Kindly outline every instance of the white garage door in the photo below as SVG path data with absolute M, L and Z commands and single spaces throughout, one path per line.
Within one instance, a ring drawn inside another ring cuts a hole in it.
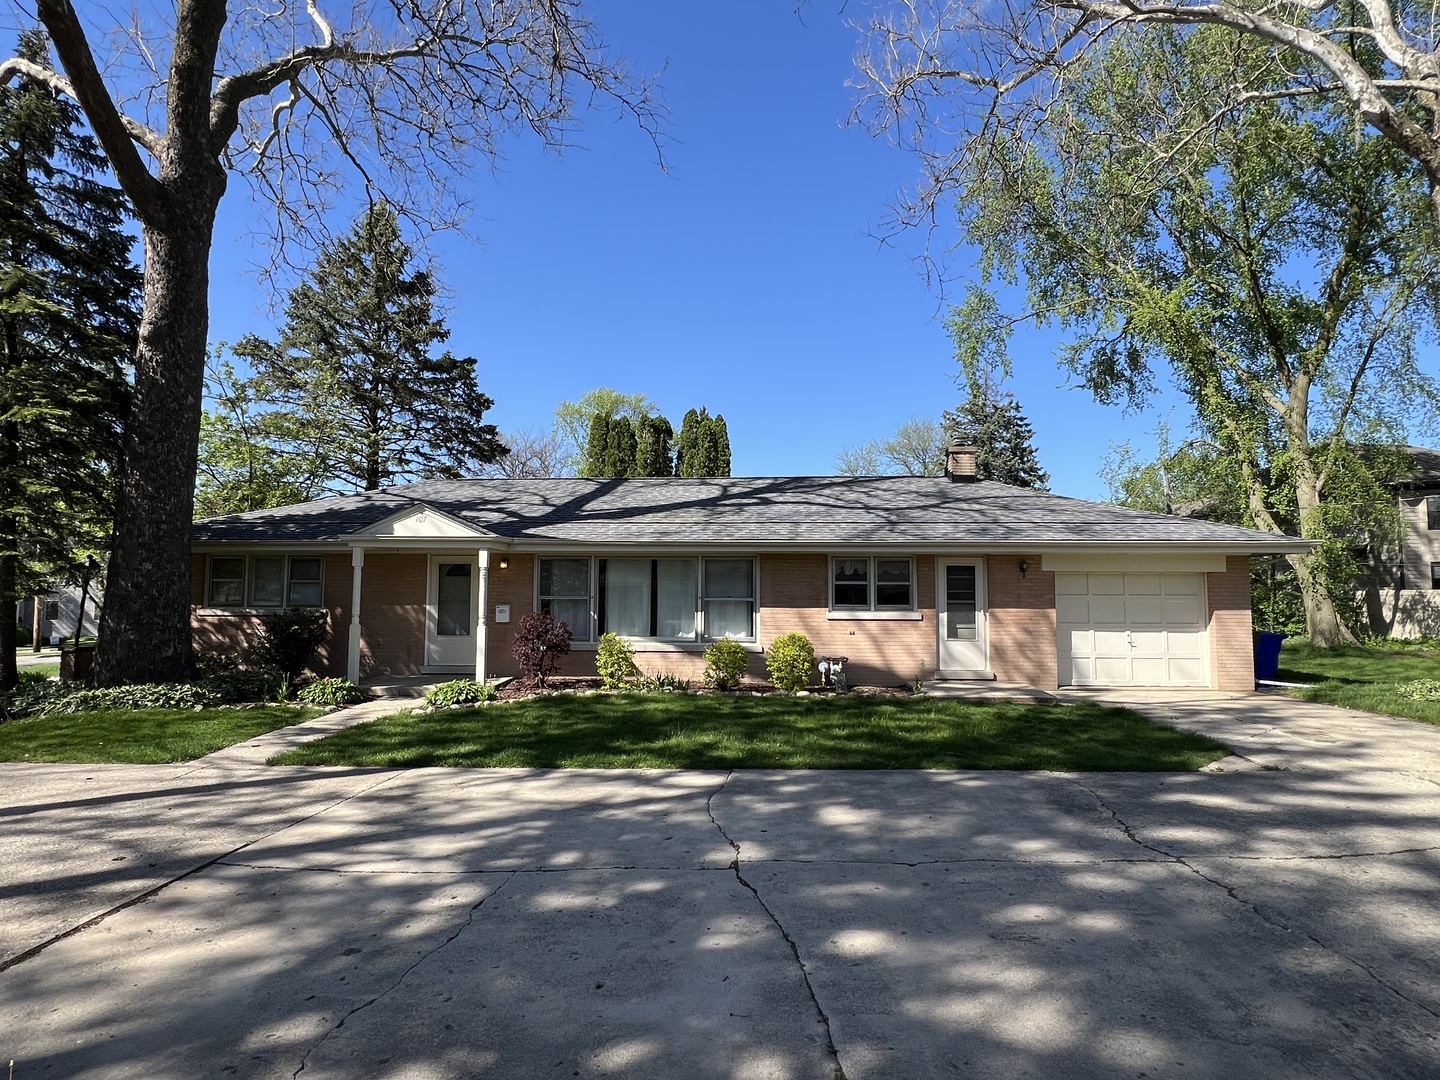
M 1204 575 L 1196 573 L 1108 573 L 1056 572 L 1059 680 L 1062 685 L 1093 686 L 1208 686 L 1210 681 L 1206 650 L 1206 603 Z

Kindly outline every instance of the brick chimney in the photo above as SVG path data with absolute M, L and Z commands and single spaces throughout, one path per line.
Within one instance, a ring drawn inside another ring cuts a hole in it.
M 947 447 L 945 457 L 945 473 L 951 481 L 959 481 L 972 482 L 977 480 L 977 447 L 952 441 Z

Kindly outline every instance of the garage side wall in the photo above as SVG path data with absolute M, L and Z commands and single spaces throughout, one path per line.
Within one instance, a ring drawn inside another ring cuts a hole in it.
M 1207 574 L 1209 640 L 1212 687 L 1221 691 L 1249 692 L 1255 689 L 1254 675 L 1249 556 L 1227 556 L 1225 572 Z
M 991 669 L 998 681 L 1025 684 L 1042 689 L 1055 689 L 1058 685 L 1057 629 L 1055 614 L 1055 573 L 1040 569 L 1040 555 L 1008 555 L 990 556 L 987 561 Z M 1018 564 L 1023 557 L 1028 565 L 1025 575 L 1021 575 Z

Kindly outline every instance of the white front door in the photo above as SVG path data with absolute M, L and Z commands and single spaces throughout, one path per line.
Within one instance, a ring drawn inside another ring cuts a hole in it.
M 985 565 L 983 559 L 950 560 L 940 559 L 937 568 L 937 616 L 938 644 L 937 673 L 938 677 L 989 677 L 987 633 Z
M 430 560 L 426 636 L 426 668 L 433 670 L 473 669 L 476 661 L 475 631 L 477 619 L 476 561 L 458 556 L 432 556 Z

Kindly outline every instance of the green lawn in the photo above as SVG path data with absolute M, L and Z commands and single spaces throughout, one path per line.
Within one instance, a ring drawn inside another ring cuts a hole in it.
M 298 723 L 318 714 L 320 710 L 281 706 L 269 706 L 245 709 L 221 708 L 202 710 L 107 710 L 14 720 L 0 724 L 0 761 L 154 764 L 186 761 L 275 729 Z
M 433 714 L 402 713 L 366 723 L 280 755 L 271 764 L 319 765 L 589 768 L 1042 769 L 1072 771 L 1189 771 L 1227 755 L 1228 749 L 1210 740 L 1152 723 L 1132 711 L 1085 703 L 1067 706 L 975 703 L 918 698 L 796 698 L 625 694 L 547 697 Z
M 1440 701 L 1420 701 L 1404 698 L 1394 692 L 1397 685 L 1424 679 L 1440 679 L 1440 652 L 1411 648 L 1383 649 L 1357 646 L 1316 649 L 1305 640 L 1285 641 L 1281 655 L 1278 680 L 1313 684 L 1291 692 L 1307 700 L 1417 720 L 1440 725 Z

